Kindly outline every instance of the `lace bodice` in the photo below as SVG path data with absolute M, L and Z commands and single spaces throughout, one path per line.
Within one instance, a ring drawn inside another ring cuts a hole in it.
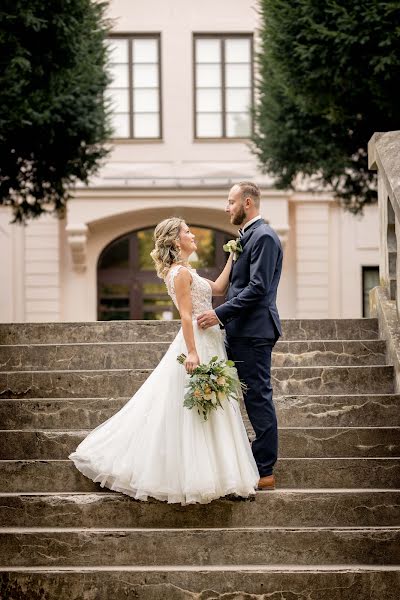
M 196 317 L 204 311 L 212 309 L 212 292 L 210 284 L 205 279 L 198 275 L 195 269 L 181 265 L 174 265 L 169 271 L 165 280 L 168 292 L 176 307 L 178 308 L 174 283 L 174 279 L 181 268 L 187 268 L 192 276 L 191 288 L 192 308 L 192 316 Z

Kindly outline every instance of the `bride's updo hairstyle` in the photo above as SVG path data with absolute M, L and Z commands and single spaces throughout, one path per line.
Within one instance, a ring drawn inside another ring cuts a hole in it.
M 173 263 L 177 263 L 181 261 L 179 249 L 177 243 L 179 240 L 181 226 L 184 222 L 183 218 L 175 217 L 171 217 L 160 222 L 156 227 L 154 233 L 154 237 L 155 247 L 150 254 L 155 264 L 158 277 L 163 279 Z

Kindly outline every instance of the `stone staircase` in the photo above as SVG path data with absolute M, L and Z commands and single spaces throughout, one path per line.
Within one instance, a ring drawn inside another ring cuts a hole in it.
M 53 323 L 0 325 L 0 565 L 0 598 L 16 600 L 94 600 L 120 598 L 155 600 L 265 599 L 284 600 L 399 600 L 400 589 L 400 396 L 394 393 L 394 373 L 385 358 L 385 342 L 378 337 L 378 325 L 376 319 L 283 321 L 284 336 L 275 347 L 273 366 L 275 399 L 280 427 L 280 459 L 276 470 L 278 490 L 258 493 L 254 502 L 225 498 L 206 505 L 177 506 L 156 502 L 142 503 L 103 488 L 81 475 L 67 457 L 86 433 L 117 411 L 133 394 L 161 358 L 179 326 L 176 322 Z

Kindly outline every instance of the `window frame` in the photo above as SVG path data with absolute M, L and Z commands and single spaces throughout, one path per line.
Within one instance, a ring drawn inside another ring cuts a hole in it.
M 195 142 L 213 142 L 248 141 L 254 133 L 255 129 L 254 116 L 255 97 L 254 50 L 254 34 L 251 32 L 194 32 L 192 36 L 192 73 L 193 83 L 192 87 L 193 93 L 193 137 Z M 202 136 L 198 136 L 197 129 L 197 103 L 196 52 L 196 39 L 218 39 L 221 44 L 221 94 L 222 132 L 222 136 L 208 137 Z M 246 38 L 250 40 L 250 96 L 251 100 L 250 119 L 250 132 L 249 136 L 226 136 L 226 89 L 225 80 L 226 76 L 225 69 L 226 65 L 225 58 L 225 39 Z
M 129 125 L 129 137 L 124 137 L 112 136 L 110 139 L 111 142 L 126 143 L 144 142 L 155 143 L 163 141 L 162 95 L 162 59 L 161 36 L 161 32 L 141 32 L 135 33 L 129 32 L 111 32 L 106 39 L 126 39 L 128 42 L 128 77 Z M 134 137 L 134 116 L 133 71 L 132 48 L 132 42 L 136 39 L 152 39 L 157 41 L 158 62 L 157 64 L 158 70 L 158 109 L 159 131 L 159 136 L 151 137 Z

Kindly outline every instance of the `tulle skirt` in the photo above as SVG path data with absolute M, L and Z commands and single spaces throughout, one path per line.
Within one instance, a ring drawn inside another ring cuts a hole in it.
M 161 361 L 141 387 L 119 411 L 89 433 L 69 456 L 79 471 L 102 487 L 121 492 L 139 500 L 146 500 L 150 497 L 173 503 L 207 503 L 222 496 L 233 494 L 243 497 L 253 496 L 259 476 L 242 419 L 238 402 L 225 400 L 222 407 L 213 411 L 206 422 L 195 410 L 186 409 L 183 405 L 185 386 L 188 376 L 183 365 L 179 364 L 176 358 L 180 353 L 188 353 L 181 328 Z M 202 331 L 193 320 L 196 347 L 201 362 L 208 362 L 212 356 L 227 358 L 221 331 L 217 325 Z

